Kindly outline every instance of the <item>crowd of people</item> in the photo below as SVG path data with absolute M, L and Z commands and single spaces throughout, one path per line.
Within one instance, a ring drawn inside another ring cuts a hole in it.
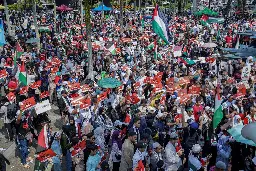
M 34 167 L 34 170 L 75 171 L 111 170 L 116 171 L 138 170 L 165 171 L 180 171 L 184 170 L 195 171 L 207 170 L 216 171 L 238 170 L 252 171 L 256 170 L 255 146 L 238 142 L 230 135 L 229 130 L 237 126 L 246 125 L 254 122 L 256 111 L 255 87 L 256 75 L 255 58 L 251 56 L 233 59 L 223 57 L 223 47 L 235 48 L 236 44 L 249 44 L 253 41 L 247 36 L 239 36 L 238 32 L 252 31 L 256 30 L 255 19 L 250 18 L 232 20 L 218 24 L 214 23 L 203 26 L 201 22 L 201 17 L 191 15 L 185 16 L 167 13 L 169 35 L 169 44 L 164 43 L 154 32 L 151 25 L 152 19 L 143 12 L 124 11 L 122 23 L 120 13 L 116 10 L 106 13 L 103 19 L 101 13 L 91 12 L 92 36 L 92 53 L 93 79 L 88 79 L 88 51 L 86 25 L 80 21 L 82 17 L 75 11 L 64 11 L 57 13 L 55 25 L 53 12 L 45 11 L 37 12 L 37 19 L 40 35 L 40 49 L 37 48 L 37 42 L 32 43 L 28 41 L 36 38 L 36 34 L 32 12 L 10 12 L 10 22 L 15 30 L 15 40 L 6 35 L 6 43 L 3 47 L 0 57 L 1 77 L 1 111 L 3 115 L 6 140 L 15 142 L 20 153 L 21 167 L 27 168 Z M 45 102 L 60 109 L 55 113 L 47 111 L 39 112 L 37 105 Z M 50 115 L 60 115 L 62 125 L 57 132 L 53 130 Z M 29 151 L 34 141 L 37 145 L 35 158 L 29 157 Z M 5 158 L 1 156 L 1 169 L 5 171 Z M 246 76 L 243 72 L 243 67 L 249 67 L 250 71 Z M 218 45 L 211 47 L 204 47 L 205 42 Z M 31 166 L 31 160 L 35 160 L 35 165 Z

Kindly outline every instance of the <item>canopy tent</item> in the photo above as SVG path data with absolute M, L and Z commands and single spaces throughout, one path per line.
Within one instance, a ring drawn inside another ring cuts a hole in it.
M 109 7 L 108 7 L 103 4 L 102 4 L 97 7 L 92 10 L 94 11 L 110 11 L 113 9 Z
M 56 10 L 61 11 L 72 11 L 73 9 L 68 7 L 65 5 L 61 5 L 61 6 L 56 8 Z
M 212 10 L 208 8 L 204 8 L 204 9 L 199 11 L 195 13 L 195 15 L 200 16 L 204 15 L 213 16 L 218 16 L 218 13 L 214 11 L 212 11 Z

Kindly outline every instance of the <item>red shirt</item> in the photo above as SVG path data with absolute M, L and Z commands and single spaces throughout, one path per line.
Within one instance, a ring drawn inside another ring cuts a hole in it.
M 202 113 L 203 109 L 203 106 L 201 105 L 198 106 L 196 105 L 193 106 L 193 111 L 194 117 L 196 122 L 199 122 L 199 118 L 200 116 L 199 117 L 198 113 L 200 110 Z
M 233 39 L 231 36 L 226 36 L 225 40 L 227 44 L 228 43 L 232 43 Z
M 60 79 L 60 77 L 58 76 L 56 76 L 54 81 L 56 85 L 57 83 L 58 85 L 58 83 Z

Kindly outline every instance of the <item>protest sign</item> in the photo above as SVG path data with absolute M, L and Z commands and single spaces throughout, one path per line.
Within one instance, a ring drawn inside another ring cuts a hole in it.
M 39 114 L 46 112 L 50 110 L 51 110 L 51 106 L 49 102 L 49 100 L 44 100 L 43 102 L 39 103 L 36 104 L 35 109 L 36 113 Z
M 73 157 L 77 155 L 78 153 L 86 148 L 86 141 L 84 140 L 82 141 L 81 141 L 70 149 L 71 155 Z
M 53 157 L 57 155 L 56 154 L 52 149 L 47 149 L 47 150 L 42 152 L 38 154 L 37 158 L 40 162 L 44 162 Z
M 30 98 L 25 100 L 20 103 L 20 109 L 23 111 L 27 110 L 31 108 L 36 105 L 36 103 L 34 97 L 32 97 Z

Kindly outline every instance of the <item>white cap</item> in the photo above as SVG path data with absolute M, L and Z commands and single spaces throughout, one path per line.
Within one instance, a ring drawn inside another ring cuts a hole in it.
M 211 108 L 208 106 L 206 106 L 205 109 L 207 111 Z
M 200 153 L 202 149 L 200 145 L 199 144 L 195 144 L 194 146 L 193 144 L 192 151 L 194 153 Z
M 153 145 L 153 149 L 155 149 L 161 146 L 158 142 L 154 142 Z

